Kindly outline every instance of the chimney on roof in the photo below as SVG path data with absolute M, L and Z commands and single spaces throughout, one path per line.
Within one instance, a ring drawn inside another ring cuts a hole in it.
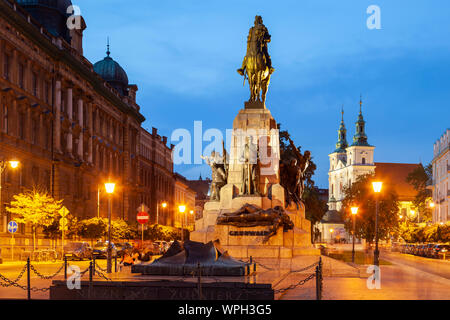
M 163 135 L 162 140 L 165 146 L 167 143 L 167 139 L 168 139 L 165 135 L 164 137 Z
M 158 129 L 154 127 L 152 127 L 152 135 L 154 136 L 158 135 L 157 134 Z

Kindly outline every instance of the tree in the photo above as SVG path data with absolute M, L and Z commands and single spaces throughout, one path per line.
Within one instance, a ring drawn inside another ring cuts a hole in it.
M 432 165 L 431 163 L 425 167 L 421 164 L 407 176 L 406 181 L 413 186 L 417 193 L 415 198 L 413 201 L 414 205 L 420 213 L 421 221 L 424 222 L 430 221 L 432 214 L 430 209 L 427 205 L 431 198 L 432 194 L 431 190 L 427 189 L 427 185 L 432 178 Z
M 355 182 L 348 186 L 344 187 L 343 194 L 344 192 L 343 206 L 341 210 L 341 214 L 346 221 L 345 226 L 347 231 L 353 231 L 353 225 L 350 208 L 356 205 L 359 209 L 356 219 L 356 230 L 355 235 L 360 238 L 364 238 L 370 245 L 375 237 L 375 227 L 376 207 L 375 194 L 372 188 L 372 175 L 363 175 L 358 177 Z M 398 197 L 391 185 L 385 183 L 379 198 L 378 233 L 380 239 L 388 237 L 391 232 L 396 232 L 399 226 L 398 211 Z
M 43 232 L 46 238 L 55 240 L 56 239 L 61 237 L 62 236 L 62 232 L 60 229 L 60 224 L 59 222 L 61 218 L 61 217 L 58 211 L 58 215 L 56 215 L 54 220 L 51 225 L 43 227 Z M 72 237 L 77 234 L 78 220 L 78 219 L 70 214 L 69 213 L 66 217 L 68 221 L 68 230 L 65 234 L 68 238 Z
M 80 221 L 78 227 L 78 235 L 91 241 L 91 245 L 93 244 L 93 240 L 96 240 L 106 235 L 108 223 L 107 224 L 107 219 L 99 218 L 95 217 L 95 218 L 88 219 Z
M 20 223 L 31 224 L 33 237 L 33 251 L 35 250 L 36 244 L 36 233 L 38 227 L 48 227 L 53 223 L 58 214 L 58 212 L 62 206 L 62 200 L 58 201 L 54 199 L 45 192 L 40 192 L 36 190 L 32 190 L 18 195 L 14 195 L 13 198 L 14 199 L 6 209 L 9 213 L 16 215 L 16 221 Z
M 127 239 L 134 238 L 135 234 L 133 233 L 132 229 L 125 220 L 119 219 L 115 220 L 111 220 L 111 239 L 114 241 L 125 239 Z M 106 218 L 105 220 L 106 228 L 106 233 L 108 229 L 108 222 Z

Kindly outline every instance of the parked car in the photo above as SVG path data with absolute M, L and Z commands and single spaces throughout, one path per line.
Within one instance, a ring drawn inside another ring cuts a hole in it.
M 73 260 L 78 259 L 76 260 L 91 259 L 93 251 L 93 250 L 87 242 L 73 242 L 64 246 L 64 252 L 67 259 Z
M 412 244 L 411 246 L 410 244 L 409 254 L 416 255 L 417 255 L 417 253 L 419 245 L 417 244 Z
M 108 242 L 106 241 L 104 242 L 98 242 L 94 245 L 93 250 L 93 256 L 96 258 L 107 258 L 107 256 Z M 114 244 L 115 243 L 111 243 L 112 250 L 111 252 L 112 254 L 111 255 L 113 258 L 117 256 L 117 250 Z
M 434 248 L 436 244 L 430 244 L 432 243 L 428 244 L 427 244 L 424 250 L 424 256 L 430 258 L 432 257 L 433 248 Z
M 427 245 L 425 244 L 421 244 L 417 246 L 416 253 L 417 256 L 424 256 L 425 254 L 425 250 Z
M 431 252 L 430 257 L 438 259 L 442 258 L 445 252 L 446 256 L 450 254 L 450 245 L 444 244 L 436 244 L 432 249 L 432 254 Z
M 129 251 L 130 252 L 132 251 L 133 247 L 130 243 L 126 242 L 124 243 L 116 243 L 115 246 L 117 251 L 117 255 L 118 257 L 122 257 L 123 256 L 125 252 Z

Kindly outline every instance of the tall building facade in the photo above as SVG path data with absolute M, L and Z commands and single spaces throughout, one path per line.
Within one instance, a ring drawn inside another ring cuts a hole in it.
M 432 184 L 433 196 L 433 201 L 435 205 L 433 209 L 433 215 L 432 219 L 434 223 L 446 223 L 450 221 L 449 205 L 450 201 L 450 134 L 450 129 L 447 129 L 443 135 L 435 143 L 433 149 L 433 158 L 432 162 L 433 180 Z
M 174 186 L 172 155 L 172 148 L 167 147 L 167 138 L 158 136 L 155 128 L 151 135 L 140 126 L 145 120 L 136 101 L 137 86 L 129 83 L 127 73 L 112 57 L 108 46 L 105 58 L 93 64 L 83 56 L 83 33 L 87 26 L 82 16 L 75 16 L 76 28 L 69 30 L 66 23 L 68 18 L 67 9 L 71 4 L 71 0 L 0 0 L 0 160 L 9 160 L 13 158 L 21 162 L 17 170 L 7 168 L 2 175 L 0 214 L 0 244 L 6 244 L 9 238 L 6 225 L 13 217 L 6 212 L 5 207 L 12 199 L 13 195 L 33 188 L 46 191 L 65 205 L 79 220 L 98 216 L 107 217 L 107 197 L 104 191 L 104 183 L 109 180 L 116 183 L 116 189 L 112 197 L 112 216 L 136 223 L 136 210 L 144 201 L 152 212 L 156 209 L 156 203 L 162 199 L 173 204 Z M 26 244 L 31 233 L 31 227 L 21 225 L 16 236 L 18 246 Z M 171 211 L 165 213 L 164 219 L 169 223 L 173 220 Z
M 180 204 L 181 205 L 185 206 L 185 212 L 180 212 L 177 210 L 174 213 L 174 217 L 173 226 L 176 227 L 181 228 L 183 227 L 193 231 L 195 223 L 196 192 L 196 191 L 190 188 L 188 180 L 183 176 L 175 172 L 174 176 L 175 182 L 174 195 L 174 199 L 176 210 Z
M 150 223 L 155 223 L 167 225 L 173 225 L 174 208 L 175 208 L 174 198 L 175 182 L 173 175 L 173 162 L 172 157 L 173 145 L 167 147 L 167 137 L 158 135 L 157 128 L 152 128 L 152 134 L 143 128 L 141 128 L 140 135 L 140 152 L 139 156 L 140 172 L 140 190 L 139 190 L 141 202 L 149 208 L 150 218 Z

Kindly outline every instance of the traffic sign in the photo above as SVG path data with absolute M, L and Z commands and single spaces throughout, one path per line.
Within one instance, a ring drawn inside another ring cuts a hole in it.
M 149 214 L 145 212 L 139 212 L 137 215 L 137 221 L 141 224 L 146 224 L 149 220 Z
M 68 229 L 68 219 L 64 217 L 62 217 L 61 219 L 60 217 L 59 226 L 59 230 L 63 231 L 67 231 Z
M 10 232 L 12 234 L 16 233 L 18 229 L 18 224 L 14 221 L 10 221 L 8 224 L 8 232 Z

